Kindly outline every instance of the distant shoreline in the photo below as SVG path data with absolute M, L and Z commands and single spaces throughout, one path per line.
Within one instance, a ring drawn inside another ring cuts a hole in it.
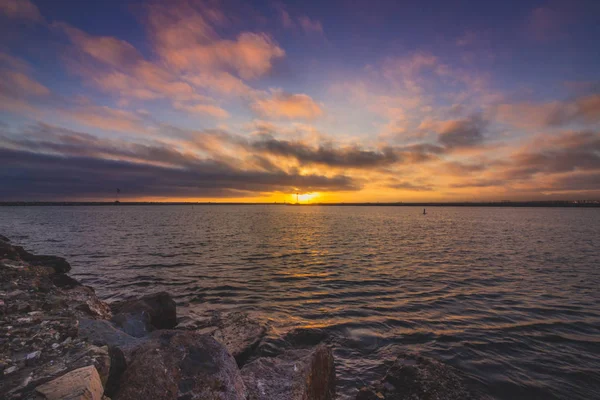
M 0 207 L 37 206 L 155 206 L 184 205 L 188 206 L 201 205 L 219 206 L 236 205 L 245 205 L 298 206 L 350 206 L 393 207 L 554 207 L 577 208 L 600 208 L 600 200 L 588 200 L 584 201 L 518 201 L 488 202 L 411 202 L 377 203 L 372 202 L 366 203 L 303 203 L 299 204 L 291 203 L 264 203 L 222 202 L 121 202 L 117 203 L 113 202 L 0 202 Z

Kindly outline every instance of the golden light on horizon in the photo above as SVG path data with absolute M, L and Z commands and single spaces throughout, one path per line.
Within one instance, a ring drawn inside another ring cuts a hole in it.
M 292 197 L 293 197 L 293 202 L 296 202 L 296 200 L 300 203 L 310 203 L 314 202 L 314 200 L 318 198 L 320 194 L 317 192 L 312 192 L 314 193 L 310 193 L 298 194 L 296 197 L 295 193 Z

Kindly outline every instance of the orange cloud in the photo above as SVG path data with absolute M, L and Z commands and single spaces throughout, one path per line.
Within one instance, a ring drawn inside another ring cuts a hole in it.
M 219 10 L 212 8 L 204 3 L 194 4 L 184 1 L 179 1 L 167 4 L 155 4 L 148 7 L 148 19 L 150 33 L 155 43 L 158 54 L 169 64 L 181 70 L 196 71 L 230 70 L 235 72 L 244 79 L 254 79 L 269 72 L 275 60 L 284 56 L 286 52 L 279 47 L 269 35 L 262 33 L 241 32 L 235 40 L 223 39 L 218 36 L 213 28 L 213 24 L 223 24 L 226 18 Z
M 313 119 L 322 115 L 323 111 L 319 105 L 309 96 L 305 94 L 291 94 L 278 90 L 273 90 L 270 98 L 257 99 L 251 106 L 255 112 L 264 117 L 275 119 Z
M 212 116 L 216 118 L 229 118 L 229 113 L 222 108 L 215 105 L 207 104 L 196 104 L 190 105 L 177 102 L 173 106 L 177 109 L 186 111 L 190 113 L 195 113 L 204 114 Z
M 86 33 L 65 23 L 56 22 L 51 25 L 62 30 L 67 34 L 73 44 L 77 46 L 83 52 L 97 60 L 114 67 L 122 68 L 143 59 L 141 55 L 132 45 L 125 41 L 113 37 L 101 36 L 93 36 Z

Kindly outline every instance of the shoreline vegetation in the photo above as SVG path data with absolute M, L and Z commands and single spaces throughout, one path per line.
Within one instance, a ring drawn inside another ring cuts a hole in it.
M 283 205 L 306 206 L 374 206 L 397 207 L 554 207 L 577 208 L 600 208 L 600 200 L 568 200 L 563 201 L 511 201 L 489 202 L 366 202 L 354 203 L 350 202 L 338 203 L 321 203 L 317 202 L 307 203 L 279 202 L 247 202 L 155 202 L 115 201 L 93 202 L 30 202 L 26 201 L 6 202 L 0 202 L 0 207 L 31 206 L 112 206 L 116 205 L 123 206 L 154 206 L 185 205 L 189 206 L 200 205 L 222 206 L 233 205 Z
M 212 399 L 235 400 L 335 400 L 335 345 L 329 341 L 326 329 L 299 328 L 286 333 L 280 338 L 281 348 L 274 349 L 262 342 L 270 328 L 242 312 L 213 313 L 201 321 L 178 316 L 176 302 L 167 292 L 158 292 L 109 304 L 99 299 L 94 290 L 67 275 L 71 268 L 67 260 L 58 256 L 35 255 L 0 235 L 0 376 L 0 399 L 23 399 L 162 400 Z M 479 390 L 469 385 L 460 372 L 442 362 L 403 352 L 393 361 L 384 363 L 387 371 L 378 381 L 365 383 L 356 395 L 355 400 L 433 400 L 484 399 Z

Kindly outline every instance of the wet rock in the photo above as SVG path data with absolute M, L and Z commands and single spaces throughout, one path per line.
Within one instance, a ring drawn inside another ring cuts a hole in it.
M 11 240 L 6 237 L 2 235 L 0 235 L 0 241 L 4 242 L 8 242 L 6 243 L 11 242 L 9 241 Z
M 121 380 L 121 386 L 112 399 L 116 400 L 177 399 L 181 400 L 192 399 L 207 399 L 240 400 L 246 399 L 244 384 L 234 359 L 220 343 L 210 336 L 186 331 L 156 331 L 149 336 L 150 340 L 135 350 L 128 366 Z
M 72 289 L 82 285 L 78 281 L 71 277 L 65 274 L 55 274 L 50 276 L 50 278 L 53 284 L 57 287 L 65 289 Z
M 164 292 L 159 292 L 154 294 L 149 295 L 136 299 L 112 303 L 110 306 L 114 316 L 113 321 L 126 329 L 130 329 L 133 332 L 138 332 L 138 329 L 145 330 L 154 328 L 159 329 L 173 329 L 177 324 L 176 307 L 176 303 L 168 293 Z M 145 322 L 149 320 L 149 325 Z
M 101 400 L 103 395 L 103 389 L 99 374 L 94 366 L 88 366 L 71 371 L 60 377 L 37 387 L 35 391 L 45 399 L 52 400 Z
M 284 336 L 284 340 L 291 344 L 291 345 L 300 347 L 305 346 L 315 346 L 324 341 L 328 339 L 329 335 L 325 330 L 318 328 L 298 328 L 289 332 Z
M 246 313 L 240 312 L 231 312 L 233 313 L 215 314 L 213 322 L 217 329 L 213 329 L 207 328 L 215 339 L 222 343 L 234 357 L 239 366 L 243 365 L 265 335 L 266 331 L 266 327 L 251 319 Z
M 357 395 L 356 400 L 469 400 L 480 399 L 480 396 L 468 389 L 458 371 L 451 367 L 435 360 L 408 354 L 404 354 L 396 359 L 383 379 L 371 386 L 363 387 Z
M 265 400 L 276 399 L 299 400 L 330 400 L 335 398 L 335 372 L 333 355 L 330 348 L 324 345 L 320 345 L 313 349 L 289 350 L 276 357 L 263 357 L 250 362 L 242 368 L 242 376 L 248 392 L 248 400 Z

